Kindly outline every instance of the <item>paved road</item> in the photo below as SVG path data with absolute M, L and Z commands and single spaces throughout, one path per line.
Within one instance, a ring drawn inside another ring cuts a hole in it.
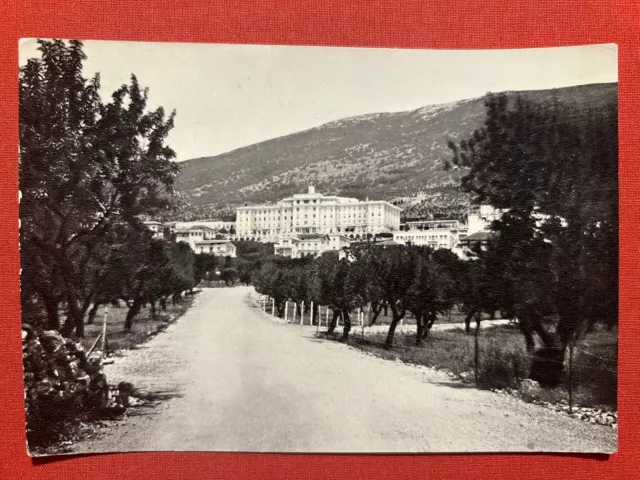
M 239 287 L 230 289 L 208 289 L 199 294 L 189 312 L 165 332 L 108 367 L 107 373 L 111 381 L 130 380 L 139 387 L 164 396 L 165 400 L 155 407 L 133 407 L 125 419 L 96 438 L 81 443 L 74 452 L 178 450 L 313 452 L 435 452 L 468 451 L 575 451 L 610 452 L 616 450 L 616 432 L 607 427 L 592 425 L 518 400 L 454 383 L 438 372 L 380 359 L 335 342 L 316 339 L 312 328 L 284 324 L 252 307 L 249 302 L 250 289 Z

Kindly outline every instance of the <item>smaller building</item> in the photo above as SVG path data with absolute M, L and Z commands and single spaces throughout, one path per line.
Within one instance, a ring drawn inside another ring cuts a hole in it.
M 216 232 L 214 229 L 201 225 L 197 225 L 189 228 L 175 230 L 175 241 L 188 243 L 195 252 L 195 246 L 197 242 L 201 242 L 205 240 L 211 240 L 215 239 Z
M 483 251 L 487 246 L 489 242 L 490 242 L 494 235 L 492 232 L 484 231 L 479 231 L 467 236 L 460 241 L 460 248 L 463 258 L 474 258 L 475 256 L 474 250 L 478 245 Z
M 156 221 L 144 221 L 143 224 L 151 231 L 154 238 L 164 238 L 164 224 L 160 222 Z
M 275 247 L 275 254 L 294 258 L 309 257 L 307 256 L 316 257 L 327 251 L 339 251 L 350 245 L 350 241 L 348 237 L 338 234 L 299 234 L 297 235 L 281 236 Z
M 393 232 L 393 240 L 397 243 L 406 245 L 427 246 L 431 247 L 433 250 L 444 249 L 452 250 L 458 246 L 461 227 L 457 220 L 441 220 L 437 221 L 408 222 L 403 230 Z
M 194 251 L 198 254 L 202 253 L 216 255 L 214 256 L 236 257 L 237 250 L 235 244 L 228 240 L 204 240 L 200 241 L 196 241 L 194 247 Z

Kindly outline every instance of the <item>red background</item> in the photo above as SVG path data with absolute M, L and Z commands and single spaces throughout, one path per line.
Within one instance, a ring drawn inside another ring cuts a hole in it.
M 640 208 L 636 199 L 640 178 L 633 156 L 639 151 L 640 69 L 640 4 L 633 1 L 544 0 L 479 0 L 446 5 L 442 0 L 416 1 L 338 1 L 298 2 L 290 0 L 231 0 L 225 3 L 208 0 L 195 0 L 181 3 L 174 0 L 24 1 L 5 0 L 0 25 L 1 42 L 0 55 L 0 190 L 0 259 L 3 271 L 0 277 L 0 369 L 0 478 L 171 478 L 207 479 L 220 477 L 239 478 L 437 478 L 546 478 L 551 475 L 567 479 L 604 478 L 640 478 L 640 463 L 634 449 L 640 421 L 639 405 L 634 394 L 640 392 L 639 364 L 638 283 L 637 276 L 640 244 L 637 238 Z M 18 141 L 17 48 L 20 37 L 43 37 L 181 42 L 293 44 L 417 48 L 508 48 L 607 43 L 619 44 L 620 142 L 620 263 L 620 424 L 619 453 L 609 457 L 570 455 L 443 455 L 367 456 L 188 453 L 115 454 L 33 461 L 26 455 L 20 354 L 17 150 Z

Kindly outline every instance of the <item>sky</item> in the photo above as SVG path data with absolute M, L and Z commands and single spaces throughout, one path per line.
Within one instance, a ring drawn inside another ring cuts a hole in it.
M 314 127 L 341 118 L 370 113 L 412 110 L 428 105 L 481 96 L 490 91 L 544 89 L 591 83 L 617 82 L 617 46 L 607 45 L 509 50 L 417 50 L 329 47 L 86 41 L 84 73 L 87 78 L 100 71 L 103 99 L 107 98 L 134 73 L 142 85 L 149 88 L 149 108 L 164 107 L 166 111 L 177 110 L 175 127 L 166 142 L 177 152 L 177 161 L 223 153 L 251 144 Z M 36 40 L 21 40 L 19 52 L 20 65 L 38 54 Z

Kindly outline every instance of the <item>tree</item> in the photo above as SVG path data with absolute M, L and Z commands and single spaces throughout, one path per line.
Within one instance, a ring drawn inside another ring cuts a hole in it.
M 326 252 L 318 257 L 313 264 L 313 281 L 311 286 L 316 303 L 326 305 L 332 309 L 333 315 L 328 327 L 328 333 L 333 334 L 337 325 L 338 318 L 342 317 L 343 325 L 343 339 L 348 340 L 351 327 L 350 311 L 359 303 L 354 293 L 354 287 L 357 283 L 354 279 L 353 267 L 346 258 L 339 259 L 336 252 Z
M 544 347 L 535 353 L 530 375 L 548 386 L 559 383 L 566 348 L 579 332 L 599 314 L 613 322 L 618 318 L 616 301 L 601 302 L 607 298 L 617 298 L 617 105 L 615 99 L 605 99 L 596 107 L 561 102 L 556 99 L 538 104 L 520 95 L 510 101 L 507 95 L 490 95 L 486 97 L 487 117 L 484 128 L 474 133 L 473 149 L 466 143 L 467 163 L 461 157 L 462 143 L 453 152 L 453 163 L 470 168 L 462 181 L 463 189 L 473 194 L 475 203 L 488 203 L 504 211 L 501 219 L 491 226 L 498 236 L 502 276 L 512 287 L 512 302 L 522 326 L 528 346 L 532 349 L 534 333 L 540 338 Z
M 438 315 L 444 313 L 453 306 L 453 301 L 455 297 L 454 282 L 445 269 L 434 260 L 433 255 L 429 248 L 421 251 L 417 251 L 415 257 L 415 273 L 413 282 L 408 291 L 406 300 L 407 308 L 415 316 L 417 328 L 416 343 L 418 346 L 428 334 Z
M 417 269 L 418 248 L 414 247 L 409 247 L 402 245 L 392 245 L 384 246 L 372 244 L 354 250 L 354 255 L 356 259 L 368 273 L 368 291 L 377 297 L 385 301 L 392 313 L 392 319 L 385 343 L 388 348 L 392 347 L 394 334 L 397 325 L 407 312 L 411 294 L 410 290 L 414 282 Z
M 110 102 L 104 105 L 99 94 L 100 80 L 98 75 L 87 81 L 81 73 L 85 57 L 81 41 L 39 41 L 41 59 L 31 59 L 20 72 L 20 186 L 22 197 L 20 206 L 23 300 L 33 300 L 43 305 L 51 326 L 59 327 L 58 308 L 62 301 L 69 312 L 61 333 L 82 335 L 85 315 L 97 296 L 96 282 L 102 277 L 104 265 L 102 259 L 109 248 L 109 234 L 116 222 L 137 226 L 142 215 L 151 215 L 170 207 L 174 180 L 179 167 L 172 160 L 176 155 L 164 142 L 173 125 L 174 114 L 167 116 L 162 108 L 146 113 L 147 90 L 141 88 L 135 76 L 113 94 Z

